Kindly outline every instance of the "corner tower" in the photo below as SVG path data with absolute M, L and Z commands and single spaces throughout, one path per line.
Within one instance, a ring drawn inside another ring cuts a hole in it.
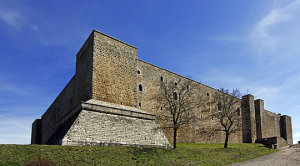
M 292 130 L 292 126 L 291 117 L 286 115 L 284 115 L 280 117 L 280 136 L 286 140 L 290 145 L 293 144 Z
M 118 104 L 134 107 L 136 107 L 137 102 L 136 98 L 137 86 L 137 75 L 136 71 L 137 61 L 137 48 L 102 33 L 94 30 L 93 33 L 94 40 L 93 44 L 93 59 L 92 61 L 93 65 L 92 72 L 93 70 L 92 79 L 92 98 L 98 100 Z
M 253 96 L 249 94 L 242 97 L 242 104 L 241 102 L 242 108 L 242 127 L 243 143 L 254 143 L 256 139 L 256 130 L 255 113 L 254 96 Z
M 137 74 L 136 70 L 137 62 L 137 48 L 102 33 L 94 30 L 76 55 L 76 73 L 44 114 L 41 119 L 37 119 L 32 126 L 32 144 L 47 144 L 70 145 L 119 145 L 134 146 L 139 145 L 159 147 L 169 147 L 170 145 L 162 130 L 155 124 L 155 116 L 144 111 L 136 108 Z

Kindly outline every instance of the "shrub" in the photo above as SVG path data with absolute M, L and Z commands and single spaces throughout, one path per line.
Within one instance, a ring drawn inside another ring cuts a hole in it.
M 42 158 L 41 154 L 40 153 L 36 155 L 30 163 L 24 165 L 27 166 L 53 166 L 53 163 L 48 159 L 44 157 Z

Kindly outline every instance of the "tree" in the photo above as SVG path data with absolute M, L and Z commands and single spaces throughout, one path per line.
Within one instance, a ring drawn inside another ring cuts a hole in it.
M 239 130 L 240 130 L 241 125 L 240 110 L 240 102 L 241 94 L 239 90 L 235 89 L 231 91 L 227 89 L 220 89 L 219 92 L 216 92 L 212 100 L 213 104 L 218 108 L 214 111 L 213 110 L 212 116 L 216 118 L 221 126 L 220 128 L 216 128 L 220 131 L 226 132 L 225 133 L 225 137 L 224 148 L 227 148 L 229 138 L 230 134 L 231 134 Z
M 157 120 L 163 125 L 162 128 L 173 128 L 173 147 L 176 148 L 177 138 L 177 134 L 178 128 L 184 125 L 189 124 L 195 122 L 196 117 L 193 112 L 198 108 L 204 103 L 202 99 L 199 87 L 197 84 L 188 79 L 179 79 L 170 81 L 161 79 L 159 86 L 159 91 L 154 98 L 158 102 Z

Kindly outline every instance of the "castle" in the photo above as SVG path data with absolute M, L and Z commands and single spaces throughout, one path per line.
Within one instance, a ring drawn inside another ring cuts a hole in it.
M 127 145 L 132 146 L 141 145 L 163 147 L 169 147 L 172 140 L 172 130 L 159 128 L 155 116 L 158 103 L 151 99 L 158 93 L 159 89 L 157 83 L 163 79 L 182 79 L 187 80 L 188 78 L 182 76 L 138 59 L 137 54 L 137 48 L 102 33 L 98 31 L 94 30 L 90 35 L 76 56 L 76 70 L 75 74 L 66 86 L 43 115 L 40 119 L 36 119 L 32 125 L 32 131 L 31 144 L 83 145 Z M 279 144 L 293 144 L 292 133 L 291 118 L 286 115 L 282 115 L 273 113 L 264 109 L 264 101 L 260 99 L 254 100 L 253 95 L 245 95 L 240 99 L 241 107 L 240 119 L 242 123 L 242 128 L 238 131 L 230 136 L 229 142 L 236 143 L 253 143 L 259 140 L 271 139 Z M 216 123 L 216 119 L 203 118 L 203 120 L 181 127 L 178 132 L 178 142 L 198 142 L 213 143 L 224 142 L 225 134 L 221 132 L 210 134 L 202 134 L 200 129 L 213 127 Z M 200 87 L 203 95 L 209 99 L 213 97 L 212 93 L 222 93 L 215 89 L 200 83 L 193 81 L 196 85 Z M 193 110 L 196 114 L 202 117 L 208 116 L 211 112 L 203 110 Z

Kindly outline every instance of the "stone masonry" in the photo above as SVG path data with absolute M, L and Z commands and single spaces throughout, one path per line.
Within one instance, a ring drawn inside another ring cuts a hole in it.
M 243 142 L 247 143 L 251 143 L 255 142 L 256 138 L 256 129 L 255 112 L 254 97 L 251 95 L 247 95 L 242 97 L 242 128 L 243 138 Z
M 138 59 L 137 54 L 137 48 L 95 30 L 94 30 L 76 55 L 76 73 L 50 106 L 40 119 L 35 120 L 32 126 L 32 136 L 31 143 L 36 144 L 81 145 L 124 145 L 135 146 L 140 145 L 162 147 L 170 147 L 169 141 L 172 141 L 172 130 L 166 129 L 160 129 L 160 124 L 155 119 L 155 115 L 159 106 L 152 98 L 159 93 L 159 82 L 163 80 L 187 80 L 188 78 L 182 76 Z M 271 112 L 264 109 L 264 102 L 260 99 L 254 100 L 253 95 L 245 95 L 241 100 L 241 109 L 240 120 L 242 123 L 242 127 L 239 131 L 229 136 L 229 141 L 237 143 L 248 142 L 254 142 L 258 139 L 273 137 L 280 137 L 288 143 L 292 144 L 292 137 L 291 118 L 286 115 L 282 116 Z M 178 136 L 178 142 L 203 142 L 212 143 L 223 142 L 225 138 L 224 133 L 221 132 L 204 134 L 202 131 L 212 129 L 218 124 L 216 119 L 211 119 L 207 118 L 217 106 L 209 106 L 210 110 L 201 109 L 193 110 L 195 115 L 202 119 L 192 124 L 186 125 L 179 129 Z M 194 84 L 201 89 L 201 93 L 208 101 L 213 99 L 213 94 L 220 93 L 218 90 L 192 80 Z
M 94 100 L 92 99 L 88 101 L 81 104 L 82 109 L 78 116 L 72 125 L 63 138 L 61 144 L 64 145 L 86 145 L 84 144 L 93 145 L 129 145 L 133 146 L 138 145 L 162 147 L 166 147 L 170 146 L 170 145 L 162 130 L 158 127 L 154 121 L 156 116 L 144 112 L 135 108 L 131 108 L 127 106 L 118 105 L 110 103 Z

